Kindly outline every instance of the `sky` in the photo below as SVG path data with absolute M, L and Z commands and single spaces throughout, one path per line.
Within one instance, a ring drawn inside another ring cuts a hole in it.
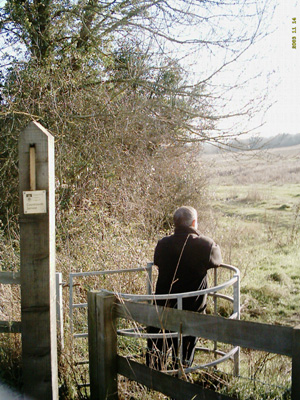
M 241 132 L 249 132 L 246 136 L 256 136 L 269 137 L 284 133 L 291 134 L 300 133 L 300 11 L 299 0 L 274 0 L 274 6 L 277 2 L 274 14 L 267 21 L 265 27 L 265 35 L 248 49 L 243 57 L 233 64 L 216 78 L 216 85 L 222 86 L 234 81 L 237 76 L 243 81 L 248 82 L 244 85 L 238 86 L 232 94 L 224 104 L 220 103 L 221 110 L 224 114 L 238 112 L 239 107 L 252 99 L 256 102 L 258 111 L 252 118 L 238 116 L 234 119 L 222 120 L 217 127 L 219 131 L 237 134 Z M 252 78 L 258 74 L 258 78 Z
M 259 126 L 263 121 L 264 125 L 257 128 L 255 132 L 263 136 L 273 136 L 277 134 L 286 133 L 293 134 L 300 133 L 300 10 L 299 1 L 295 0 L 273 0 L 278 3 L 269 28 L 274 31 L 265 38 L 255 47 L 259 64 L 259 67 L 263 67 L 264 71 L 272 73 L 272 87 L 269 88 L 269 97 L 272 104 L 266 114 L 258 114 L 257 119 L 253 121 L 253 126 Z M 248 88 L 257 92 L 257 96 L 259 96 L 259 91 L 265 90 L 263 81 L 259 87 Z M 254 72 L 258 65 L 255 63 L 249 63 L 249 73 Z M 4 6 L 5 0 L 0 0 L 0 6 Z M 293 43 L 293 37 L 297 40 Z M 254 80 L 253 85 L 258 84 Z M 238 102 L 238 95 L 235 100 Z
M 297 0 L 280 0 L 272 21 L 272 26 L 275 30 L 261 45 L 261 50 L 266 52 L 265 68 L 274 72 L 278 85 L 271 90 L 273 104 L 265 116 L 265 125 L 260 129 L 260 133 L 264 136 L 272 136 L 275 134 L 286 133 L 293 134 L 300 133 L 300 8 Z M 294 46 L 293 44 L 293 37 L 297 38 Z
M 266 137 L 284 133 L 291 134 L 300 133 L 300 8 L 297 0 L 267 0 L 267 13 L 260 26 L 261 35 L 253 45 L 235 61 L 224 68 L 213 77 L 209 89 L 215 98 L 215 107 L 217 115 L 224 116 L 216 124 L 215 136 L 221 134 L 229 136 L 248 132 L 247 136 L 257 135 Z M 198 76 L 201 80 L 217 70 L 219 66 L 224 64 L 224 55 L 229 54 L 228 61 L 237 54 L 228 52 L 219 48 L 214 52 L 205 52 L 205 48 L 201 47 L 199 52 L 195 52 L 191 57 L 191 70 L 196 82 Z M 245 21 L 241 21 L 241 26 L 235 21 L 224 18 L 224 24 L 217 25 L 219 29 L 237 32 L 244 27 Z M 258 22 L 258 18 L 253 17 L 248 23 L 249 32 L 253 33 Z M 194 25 L 186 32 L 187 38 L 197 36 L 197 30 Z M 259 10 L 265 4 L 264 0 L 257 0 Z M 204 28 L 201 24 L 199 31 L 201 36 Z M 249 118 L 255 107 L 257 113 Z M 240 113 L 247 109 L 247 113 L 243 117 Z M 274 5 L 277 5 L 273 15 L 272 13 Z M 236 117 L 226 117 L 236 113 Z M 257 4 L 253 2 L 253 8 Z

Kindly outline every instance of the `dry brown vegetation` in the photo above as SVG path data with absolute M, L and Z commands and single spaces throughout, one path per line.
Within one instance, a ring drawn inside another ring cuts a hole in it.
M 209 180 L 210 184 L 223 185 L 241 185 L 264 184 L 274 184 L 278 185 L 283 184 L 292 183 L 296 184 L 300 182 L 300 145 L 295 146 L 278 148 L 256 150 L 241 152 L 221 152 L 218 154 L 204 154 L 201 158 L 211 170 L 209 174 Z
M 187 166 L 192 166 L 191 170 L 185 169 L 186 175 L 192 180 L 183 180 L 186 201 L 194 204 L 199 209 L 201 217 L 200 230 L 216 238 L 222 247 L 224 261 L 240 267 L 242 279 L 241 297 L 242 305 L 242 318 L 264 322 L 296 325 L 299 321 L 299 299 L 300 279 L 298 269 L 299 220 L 296 207 L 299 202 L 300 187 L 296 172 L 299 155 L 299 147 L 286 149 L 278 149 L 258 154 L 223 154 L 204 159 L 206 165 L 211 167 L 208 178 L 204 178 L 203 169 L 199 167 L 199 176 L 192 175 L 196 165 L 189 160 Z M 158 185 L 163 181 L 140 175 L 139 170 L 136 176 L 123 174 L 128 186 L 123 197 L 120 190 L 116 203 L 108 207 L 94 197 L 92 202 L 82 202 L 80 206 L 63 209 L 57 214 L 57 270 L 62 272 L 66 282 L 69 272 L 122 268 L 131 268 L 144 265 L 151 260 L 156 240 L 170 231 L 170 224 L 165 224 L 170 218 L 172 212 L 168 194 L 173 192 L 172 199 L 181 202 L 183 192 L 178 190 L 177 181 L 171 180 L 163 189 L 164 195 L 157 198 L 155 189 L 153 195 L 144 190 L 152 184 Z M 280 399 L 288 393 L 288 379 L 290 372 L 290 361 L 246 350 L 242 354 L 242 375 L 250 377 L 254 385 L 246 381 L 229 378 L 231 367 L 223 367 L 229 375 L 225 378 L 217 375 L 208 379 L 226 382 L 225 386 L 217 384 L 219 389 L 239 393 L 240 399 Z M 86 343 L 80 341 L 74 346 L 71 341 L 68 323 L 68 287 L 64 287 L 65 332 L 66 346 L 60 358 L 60 374 L 61 398 L 88 398 L 88 389 L 79 389 L 78 385 L 89 381 L 86 366 L 74 366 L 74 359 L 86 357 Z M 102 287 L 119 292 L 145 293 L 145 275 L 136 274 L 132 277 L 95 280 L 82 280 L 76 288 L 77 301 L 85 301 L 88 290 Z M 4 338 L 1 361 L 6 373 L 3 377 L 9 381 L 20 382 L 19 358 L 20 343 L 17 335 Z M 10 237 L 5 237 L 2 233 L 1 249 L 3 269 L 18 270 L 18 233 L 12 229 Z M 12 288 L 2 296 L 2 318 L 12 320 L 19 318 L 19 294 L 17 288 Z M 119 383 L 123 399 L 156 398 L 165 398 L 123 380 Z M 157 213 L 157 220 L 161 230 L 152 230 L 149 224 L 152 218 L 147 213 L 139 187 L 150 196 L 146 199 L 155 211 L 156 206 L 167 213 Z M 122 349 L 128 354 L 137 352 L 136 344 L 123 340 Z M 86 331 L 86 314 L 77 314 L 79 330 Z M 209 192 L 211 196 L 211 204 L 203 201 Z M 125 211 L 117 218 L 118 205 Z M 207 379 L 200 375 L 192 376 L 194 380 Z M 224 304 L 222 311 L 224 316 L 229 311 Z M 177 173 L 171 167 L 165 174 Z M 261 380 L 269 384 L 259 385 L 256 380 Z M 111 185 L 120 181 L 111 177 Z M 197 188 L 197 183 L 202 190 L 200 198 Z M 209 184 L 205 190 L 203 185 L 207 180 Z M 135 194 L 128 187 L 137 188 Z M 194 197 L 189 197 L 192 190 Z M 264 397 L 269 390 L 269 397 Z M 281 176 L 280 184 L 277 176 Z

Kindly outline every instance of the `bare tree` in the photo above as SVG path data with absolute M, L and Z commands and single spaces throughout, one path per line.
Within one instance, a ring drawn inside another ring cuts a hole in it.
M 45 0 L 7 0 L 1 11 L 0 24 L 2 39 L 2 62 L 3 68 L 1 110 L 1 182 L 5 195 L 0 205 L 2 218 L 6 219 L 7 205 L 11 205 L 10 215 L 15 215 L 16 197 L 5 190 L 6 182 L 12 182 L 12 175 L 17 180 L 16 141 L 18 133 L 32 118 L 38 119 L 55 134 L 58 147 L 57 173 L 61 207 L 81 206 L 85 192 L 91 194 L 101 181 L 107 195 L 103 202 L 109 203 L 124 171 L 116 165 L 116 161 L 130 168 L 133 159 L 139 159 L 144 168 L 143 154 L 154 159 L 166 148 L 179 148 L 174 152 L 168 151 L 170 159 L 179 154 L 183 156 L 191 148 L 185 144 L 196 142 L 211 142 L 218 145 L 244 132 L 238 127 L 234 129 L 220 127 L 220 121 L 251 116 L 257 106 L 253 98 L 242 98 L 237 107 L 231 107 L 230 96 L 240 87 L 243 91 L 249 77 L 245 77 L 243 63 L 238 77 L 228 69 L 239 61 L 246 62 L 245 56 L 253 44 L 265 34 L 264 25 L 271 8 L 271 0 L 227 0 L 223 1 L 195 0 L 110 0 L 49 1 Z M 17 46 L 22 51 L 6 54 L 6 45 Z
M 163 61 L 171 58 L 177 62 L 186 73 L 186 80 L 172 90 L 177 97 L 198 99 L 199 104 L 208 103 L 215 108 L 213 114 L 203 114 L 203 106 L 198 113 L 194 102 L 194 113 L 190 115 L 190 124 L 185 125 L 186 131 L 185 140 L 221 140 L 242 133 L 237 130 L 214 134 L 212 139 L 210 132 L 216 121 L 238 115 L 251 115 L 256 105 L 253 98 L 241 101 L 239 109 L 224 108 L 224 101 L 230 102 L 230 94 L 238 87 L 245 87 L 245 81 L 254 78 L 247 73 L 247 78 L 238 75 L 249 70 L 242 63 L 231 72 L 230 68 L 240 60 L 245 62 L 244 57 L 251 46 L 266 34 L 268 21 L 275 3 L 269 0 L 225 0 L 221 1 L 201 0 L 144 0 L 140 1 L 116 0 L 105 1 L 93 0 L 63 1 L 50 2 L 49 0 L 7 0 L 1 14 L 0 27 L 9 44 L 22 43 L 29 56 L 39 62 L 54 65 L 60 62 L 69 62 L 69 69 L 80 70 L 88 62 L 102 71 L 112 62 L 112 53 L 125 43 L 136 43 L 141 52 L 151 55 L 153 79 L 139 79 L 139 85 L 148 86 L 156 80 L 156 85 L 164 83 L 157 81 L 157 74 L 168 66 Z M 191 76 L 191 64 L 196 65 L 195 74 Z M 108 79 L 103 72 L 98 82 Z M 260 108 L 263 102 L 259 98 Z

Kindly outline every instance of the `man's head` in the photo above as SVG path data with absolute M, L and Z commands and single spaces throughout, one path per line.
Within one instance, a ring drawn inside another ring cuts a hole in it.
M 187 206 L 182 206 L 176 210 L 173 216 L 173 219 L 175 228 L 182 227 L 192 227 L 196 229 L 197 229 L 198 226 L 197 221 L 197 212 L 193 207 Z

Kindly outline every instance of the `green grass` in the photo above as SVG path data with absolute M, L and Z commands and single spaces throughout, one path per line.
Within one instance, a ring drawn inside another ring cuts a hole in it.
M 300 148 L 289 149 L 277 149 L 269 153 L 255 155 L 251 152 L 239 155 L 229 153 L 220 155 L 206 156 L 205 163 L 211 166 L 209 179 L 210 183 L 211 207 L 210 220 L 203 221 L 202 230 L 215 238 L 221 246 L 224 262 L 237 266 L 241 272 L 241 319 L 258 322 L 293 326 L 300 325 L 300 272 L 299 267 L 300 251 L 300 173 L 298 169 Z M 219 372 L 227 383 L 220 386 L 221 392 L 234 395 L 241 399 L 251 400 L 272 399 L 290 399 L 291 359 L 285 357 L 243 349 L 241 353 L 240 378 L 230 378 L 230 366 L 222 365 L 219 369 L 227 373 L 226 378 Z
M 299 219 L 300 193 L 300 185 L 296 184 L 287 184 L 279 186 L 275 186 L 270 184 L 266 185 L 236 185 L 232 186 L 226 185 L 212 186 L 211 190 L 213 193 L 213 207 L 224 214 L 227 215 L 253 221 L 257 221 L 261 223 L 276 226 L 276 229 L 287 228 L 291 234 L 297 216 Z
M 214 218 L 210 232 L 218 241 L 221 245 L 225 262 L 233 264 L 240 269 L 242 279 L 241 284 L 242 318 L 264 322 L 289 325 L 293 326 L 299 324 L 300 318 L 300 273 L 298 264 L 300 257 L 300 171 L 299 167 L 300 151 L 299 145 L 291 147 L 260 152 L 228 153 L 204 156 L 206 164 L 211 167 L 209 179 L 210 183 L 211 206 Z
M 242 280 L 241 287 L 242 296 L 243 318 L 248 319 L 255 318 L 264 322 L 294 325 L 299 319 L 299 303 L 300 276 L 298 265 L 299 255 L 299 245 L 300 203 L 298 195 L 300 191 L 300 185 L 291 183 L 275 187 L 273 184 L 255 185 L 221 185 L 212 187 L 213 197 L 212 206 L 216 213 L 215 218 L 218 222 L 218 229 L 216 233 L 223 250 L 224 260 L 237 266 L 241 271 Z
M 233 264 L 240 268 L 242 279 L 241 288 L 242 296 L 243 318 L 248 319 L 255 318 L 264 322 L 294 325 L 299 321 L 299 301 L 300 275 L 298 266 L 299 254 L 299 199 L 297 195 L 300 191 L 300 184 L 288 184 L 276 187 L 270 184 L 262 186 L 244 185 L 226 186 L 222 185 L 214 187 L 214 195 L 212 207 L 216 210 L 219 229 L 219 240 L 223 249 L 225 261 Z

